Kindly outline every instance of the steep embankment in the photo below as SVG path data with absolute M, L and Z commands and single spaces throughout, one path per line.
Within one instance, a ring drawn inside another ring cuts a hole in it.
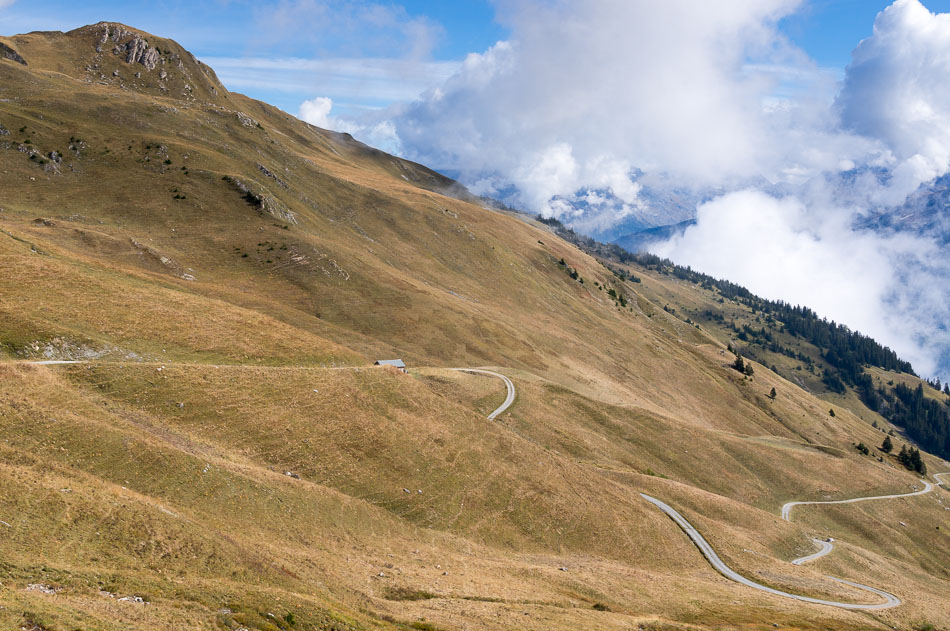
M 716 304 L 717 294 L 644 271 L 641 283 L 622 278 L 533 220 L 479 207 L 442 176 L 223 89 L 210 71 L 172 42 L 117 25 L 103 24 L 64 34 L 36 33 L 2 40 L 23 60 L 0 58 L 0 354 L 0 467 L 1 623 L 43 629 L 357 629 L 364 628 L 603 629 L 750 626 L 850 629 L 950 623 L 945 490 L 914 499 L 825 509 L 790 525 L 777 514 L 783 502 L 899 493 L 916 479 L 889 459 L 864 456 L 852 444 L 877 444 L 882 434 L 858 416 L 816 397 L 758 363 L 751 378 L 732 370 L 723 335 L 663 309 L 668 294 L 701 307 Z M 729 567 L 778 589 L 830 600 L 861 601 L 862 591 L 822 578 L 829 573 L 890 590 L 906 604 L 883 613 L 847 612 L 786 600 L 725 581 L 640 493 L 668 500 L 703 532 Z M 846 543 L 810 567 L 786 562 L 812 549 L 811 537 L 830 532 Z M 516 384 L 516 402 L 488 421 L 506 398 L 499 380 L 451 370 L 449 366 L 487 366 Z M 411 374 L 370 366 L 374 358 L 407 359 Z M 13 360 L 45 358 L 89 363 L 37 367 Z

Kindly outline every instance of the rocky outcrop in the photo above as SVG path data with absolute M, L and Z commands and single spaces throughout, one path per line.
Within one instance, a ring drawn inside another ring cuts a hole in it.
M 127 51 L 126 62 L 130 64 L 139 63 L 144 66 L 149 70 L 153 70 L 160 60 L 161 56 L 158 50 L 150 47 L 148 43 L 142 38 L 136 36 L 125 44 L 125 50 Z
M 236 178 L 226 176 L 222 178 L 238 191 L 242 193 L 243 198 L 251 205 L 257 208 L 261 213 L 265 213 L 287 223 L 297 225 L 298 221 L 296 214 L 269 193 L 267 189 L 254 182 L 249 185 Z
M 151 71 L 161 62 L 161 54 L 159 50 L 150 46 L 147 41 L 136 32 L 130 30 L 119 24 L 103 23 L 98 26 L 103 30 L 96 48 L 96 53 L 101 53 L 110 40 L 115 43 L 112 54 L 119 55 L 125 55 L 125 61 L 129 64 L 141 64 Z
M 257 166 L 260 171 L 266 176 L 274 180 L 283 188 L 288 188 L 288 185 L 283 181 L 275 174 L 262 164 L 258 163 Z
M 291 211 L 279 201 L 273 197 L 266 195 L 261 198 L 261 209 L 265 212 L 278 219 L 294 225 L 298 224 L 298 220 L 296 214 Z
M 261 127 L 258 121 L 249 116 L 244 113 L 239 111 L 240 112 L 236 112 L 236 116 L 243 126 L 248 128 Z
M 26 61 L 19 53 L 9 46 L 1 42 L 0 43 L 0 58 L 8 59 L 23 65 L 27 65 Z
M 56 337 L 48 340 L 35 340 L 18 349 L 16 355 L 26 358 L 41 358 L 45 360 L 64 361 L 86 361 L 100 358 L 118 349 L 108 347 L 104 348 L 96 348 L 84 342 L 77 342 L 61 337 Z M 31 585 L 28 589 L 47 592 Z
M 97 28 L 101 29 L 101 36 L 96 48 L 96 53 L 101 53 L 111 38 L 114 42 L 118 42 L 130 36 L 137 35 L 120 24 L 101 23 L 91 28 Z

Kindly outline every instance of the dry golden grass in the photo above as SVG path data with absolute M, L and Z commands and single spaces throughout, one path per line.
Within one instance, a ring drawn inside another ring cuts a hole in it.
M 460 379 L 461 402 L 440 392 L 448 386 L 383 369 L 345 370 L 205 366 L 108 364 L 66 367 L 3 367 L 5 458 L 3 497 L 22 504 L 0 506 L 3 515 L 20 515 L 6 549 L 11 550 L 10 596 L 55 620 L 67 608 L 109 620 L 118 604 L 97 594 L 101 582 L 112 593 L 146 595 L 153 601 L 137 624 L 174 620 L 188 610 L 197 629 L 222 608 L 276 607 L 280 596 L 297 612 L 313 601 L 334 612 L 360 593 L 375 617 L 439 620 L 450 627 L 549 628 L 574 624 L 625 624 L 663 611 L 661 618 L 705 623 L 780 620 L 808 629 L 812 624 L 863 627 L 856 614 L 801 610 L 776 599 L 745 593 L 717 576 L 666 518 L 636 497 L 641 490 L 668 498 L 695 520 L 730 563 L 775 585 L 846 598 L 856 596 L 828 585 L 815 570 L 784 564 L 808 543 L 798 526 L 781 522 L 776 514 L 704 491 L 682 481 L 614 470 L 564 453 L 542 435 L 513 427 L 519 415 L 544 418 L 563 433 L 586 433 L 603 421 L 596 412 L 576 412 L 590 401 L 563 393 L 553 404 L 515 375 L 524 392 L 503 422 L 493 426 L 467 404 L 466 392 L 486 401 L 493 397 L 475 375 L 435 374 L 437 380 Z M 56 597 L 22 591 L 26 582 L 66 587 Z M 270 585 L 248 602 L 233 596 L 235 585 Z M 638 423 L 626 409 L 606 407 L 614 425 Z M 419 601 L 391 600 L 394 588 L 434 595 Z M 901 575 L 893 570 L 871 574 L 890 584 Z M 867 571 L 846 567 L 839 574 L 862 579 Z M 913 554 L 941 561 L 940 552 L 917 549 Z M 848 519 L 830 529 L 843 539 Z M 887 567 L 892 557 L 874 555 L 872 561 Z M 601 430 L 605 442 L 617 442 L 615 432 Z M 605 603 L 614 613 L 593 611 L 594 603 Z M 929 520 L 916 503 L 906 509 Z M 401 490 L 425 484 L 422 495 Z M 640 458 L 640 447 L 630 449 L 630 460 Z M 28 561 L 42 557 L 45 571 Z M 511 623 L 512 610 L 526 620 Z

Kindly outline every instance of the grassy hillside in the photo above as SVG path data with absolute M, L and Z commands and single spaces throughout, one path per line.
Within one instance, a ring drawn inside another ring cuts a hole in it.
M 852 397 L 829 397 L 791 365 L 755 363 L 751 378 L 732 370 L 728 333 L 690 314 L 725 308 L 716 293 L 658 272 L 629 267 L 621 280 L 606 265 L 527 217 L 486 208 L 445 177 L 231 92 L 176 43 L 113 24 L 0 39 L 20 59 L 0 58 L 0 489 L 0 623 L 6 628 L 53 629 L 706 629 L 721 628 L 876 629 L 950 625 L 946 490 L 887 503 L 803 508 L 792 524 L 778 516 L 784 501 L 907 492 L 920 482 L 889 456 L 863 455 L 854 444 L 878 445 L 889 426 Z M 732 566 L 764 583 L 811 595 L 865 601 L 866 594 L 823 577 L 832 574 L 894 591 L 906 604 L 879 613 L 858 613 L 788 601 L 735 585 L 715 573 L 676 526 L 638 494 L 659 496 L 687 515 Z M 517 402 L 493 423 L 484 417 L 505 398 L 500 380 L 446 370 L 458 366 L 493 366 L 516 381 Z M 811 535 L 837 538 L 836 552 L 810 566 L 793 566 L 787 561 L 812 551 Z M 405 358 L 410 374 L 371 366 L 374 359 Z M 85 360 L 71 366 L 37 366 L 37 359 Z M 931 472 L 950 471 L 950 465 L 924 453 Z M 735 303 L 732 318 L 755 320 L 747 305 Z

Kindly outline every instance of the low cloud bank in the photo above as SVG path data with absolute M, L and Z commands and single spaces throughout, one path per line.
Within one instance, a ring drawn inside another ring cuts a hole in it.
M 733 279 L 763 297 L 809 306 L 817 312 L 871 336 L 897 350 L 923 374 L 937 374 L 943 349 L 950 348 L 950 337 L 944 329 L 945 316 L 950 312 L 950 298 L 938 278 L 950 278 L 950 266 L 943 262 L 939 245 L 929 238 L 899 233 L 886 235 L 851 228 L 848 211 L 823 207 L 817 200 L 806 203 L 795 197 L 778 198 L 755 190 L 733 192 L 699 206 L 696 225 L 687 229 L 683 234 L 653 248 L 654 252 L 717 277 Z

